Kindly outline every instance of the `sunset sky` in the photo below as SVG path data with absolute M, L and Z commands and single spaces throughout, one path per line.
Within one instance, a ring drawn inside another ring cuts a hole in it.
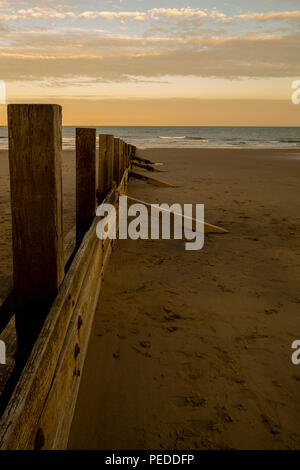
M 300 125 L 300 107 L 291 103 L 292 81 L 300 78 L 300 0 L 250 0 L 225 2 L 217 0 L 159 0 L 104 0 L 68 1 L 46 0 L 37 2 L 9 0 L 0 2 L 0 79 L 7 84 L 7 102 L 45 102 L 58 103 L 64 105 L 64 124 L 85 125 Z M 0 104 L 0 124 L 5 123 L 6 107 Z

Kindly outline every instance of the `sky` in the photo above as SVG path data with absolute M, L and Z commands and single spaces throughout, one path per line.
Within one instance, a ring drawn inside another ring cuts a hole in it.
M 225 2 L 218 0 L 150 0 L 72 0 L 44 0 L 39 2 L 16 0 L 0 1 L 0 79 L 6 83 L 7 103 L 18 102 L 57 103 L 63 105 L 64 124 L 77 125 L 300 125 L 300 106 L 291 104 L 292 82 L 300 79 L 300 0 L 233 0 Z M 6 106 L 0 104 L 0 124 L 6 123 Z

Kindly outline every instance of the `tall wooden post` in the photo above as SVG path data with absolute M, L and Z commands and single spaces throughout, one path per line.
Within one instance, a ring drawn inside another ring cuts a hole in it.
M 136 146 L 133 146 L 132 159 L 133 157 L 133 160 L 136 155 Z
M 106 151 L 106 135 L 102 134 L 100 135 L 99 136 L 99 148 L 98 181 L 97 195 L 98 203 L 99 203 L 103 200 L 107 191 L 107 174 Z
M 123 142 L 121 139 L 119 142 L 119 177 L 119 181 L 121 182 L 124 172 L 124 161 L 123 146 Z
M 24 360 L 29 353 L 38 335 L 64 276 L 63 228 L 62 211 L 62 184 L 61 161 L 62 127 L 62 108 L 57 105 L 8 105 L 9 164 L 10 168 L 13 253 L 14 304 L 20 359 Z
M 113 177 L 114 155 L 114 136 L 112 135 L 108 135 L 106 136 L 107 140 L 107 147 L 106 145 L 107 151 L 107 157 L 108 171 L 107 175 L 108 179 L 108 190 L 112 189 Z
M 125 141 L 124 145 L 125 157 L 125 168 L 128 168 L 128 145 Z
M 115 138 L 114 141 L 114 153 L 113 172 L 113 182 L 114 180 L 117 184 L 118 185 L 120 181 L 120 147 L 121 147 L 119 138 Z
M 79 245 L 90 226 L 95 216 L 96 196 L 95 179 L 96 133 L 96 129 L 82 128 L 77 128 L 76 131 L 76 239 L 77 245 Z
M 121 173 L 123 177 L 123 175 L 125 170 L 125 166 L 124 151 L 124 141 L 122 140 L 120 140 L 120 145 L 121 149 L 120 147 L 121 155 Z
M 98 191 L 97 189 L 98 202 L 101 202 L 105 196 L 112 186 L 113 177 L 114 143 L 114 138 L 112 135 L 102 134 L 99 137 L 99 159 L 98 182 Z

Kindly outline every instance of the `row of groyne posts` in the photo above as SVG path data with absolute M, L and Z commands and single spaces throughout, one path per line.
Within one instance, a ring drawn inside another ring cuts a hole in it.
M 136 155 L 136 147 L 110 135 L 99 135 L 99 152 L 96 151 L 96 128 L 76 128 L 76 242 L 71 251 L 66 252 L 66 242 L 63 235 L 62 157 L 62 108 L 58 105 L 28 105 L 10 104 L 8 108 L 9 161 L 10 171 L 12 227 L 13 255 L 13 284 L 12 291 L 2 303 L 2 316 L 0 307 L 0 333 L 14 312 L 15 318 L 18 344 L 17 363 L 24 363 L 30 352 L 66 274 L 70 261 L 76 252 L 95 217 L 96 206 L 102 202 L 113 187 L 119 186 L 126 171 L 130 166 L 130 160 Z

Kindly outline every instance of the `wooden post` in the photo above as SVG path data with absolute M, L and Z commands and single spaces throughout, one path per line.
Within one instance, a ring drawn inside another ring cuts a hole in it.
M 136 146 L 133 146 L 132 156 L 133 160 L 136 156 Z
M 98 178 L 98 182 L 97 195 L 98 203 L 100 203 L 104 198 L 107 191 L 107 175 L 106 152 L 106 135 L 102 134 L 100 135 L 99 136 L 99 155 Z
M 96 129 L 84 128 L 77 128 L 76 131 L 76 239 L 77 245 L 79 245 L 90 226 L 95 216 L 96 197 L 95 178 L 96 133 Z
M 101 202 L 105 196 L 112 187 L 113 175 L 114 146 L 114 138 L 112 135 L 102 134 L 99 137 L 99 162 L 98 185 L 97 195 L 98 197 L 98 202 Z
M 62 213 L 62 184 L 61 161 L 62 127 L 62 107 L 57 105 L 13 105 L 8 105 L 9 161 L 10 167 L 11 200 L 12 216 L 14 303 L 19 350 L 19 359 L 22 361 L 26 359 L 38 335 L 64 276 L 63 226 Z
M 119 181 L 121 182 L 124 172 L 124 163 L 123 146 L 123 142 L 120 138 L 119 145 Z
M 108 179 L 108 191 L 111 190 L 113 182 L 113 175 L 114 155 L 114 136 L 112 135 L 108 135 L 106 136 L 107 140 L 107 147 L 106 145 L 107 151 L 107 159 L 108 171 L 107 175 Z
M 117 186 L 120 182 L 121 162 L 121 151 L 120 153 L 121 147 L 120 140 L 119 138 L 115 138 L 114 141 L 114 153 L 113 172 L 113 182 L 114 180 L 117 184 Z
M 128 145 L 129 144 L 125 143 L 125 167 L 128 168 Z
M 124 146 L 124 142 L 125 141 L 121 140 L 121 161 L 122 175 L 124 174 L 125 168 L 125 159 Z

